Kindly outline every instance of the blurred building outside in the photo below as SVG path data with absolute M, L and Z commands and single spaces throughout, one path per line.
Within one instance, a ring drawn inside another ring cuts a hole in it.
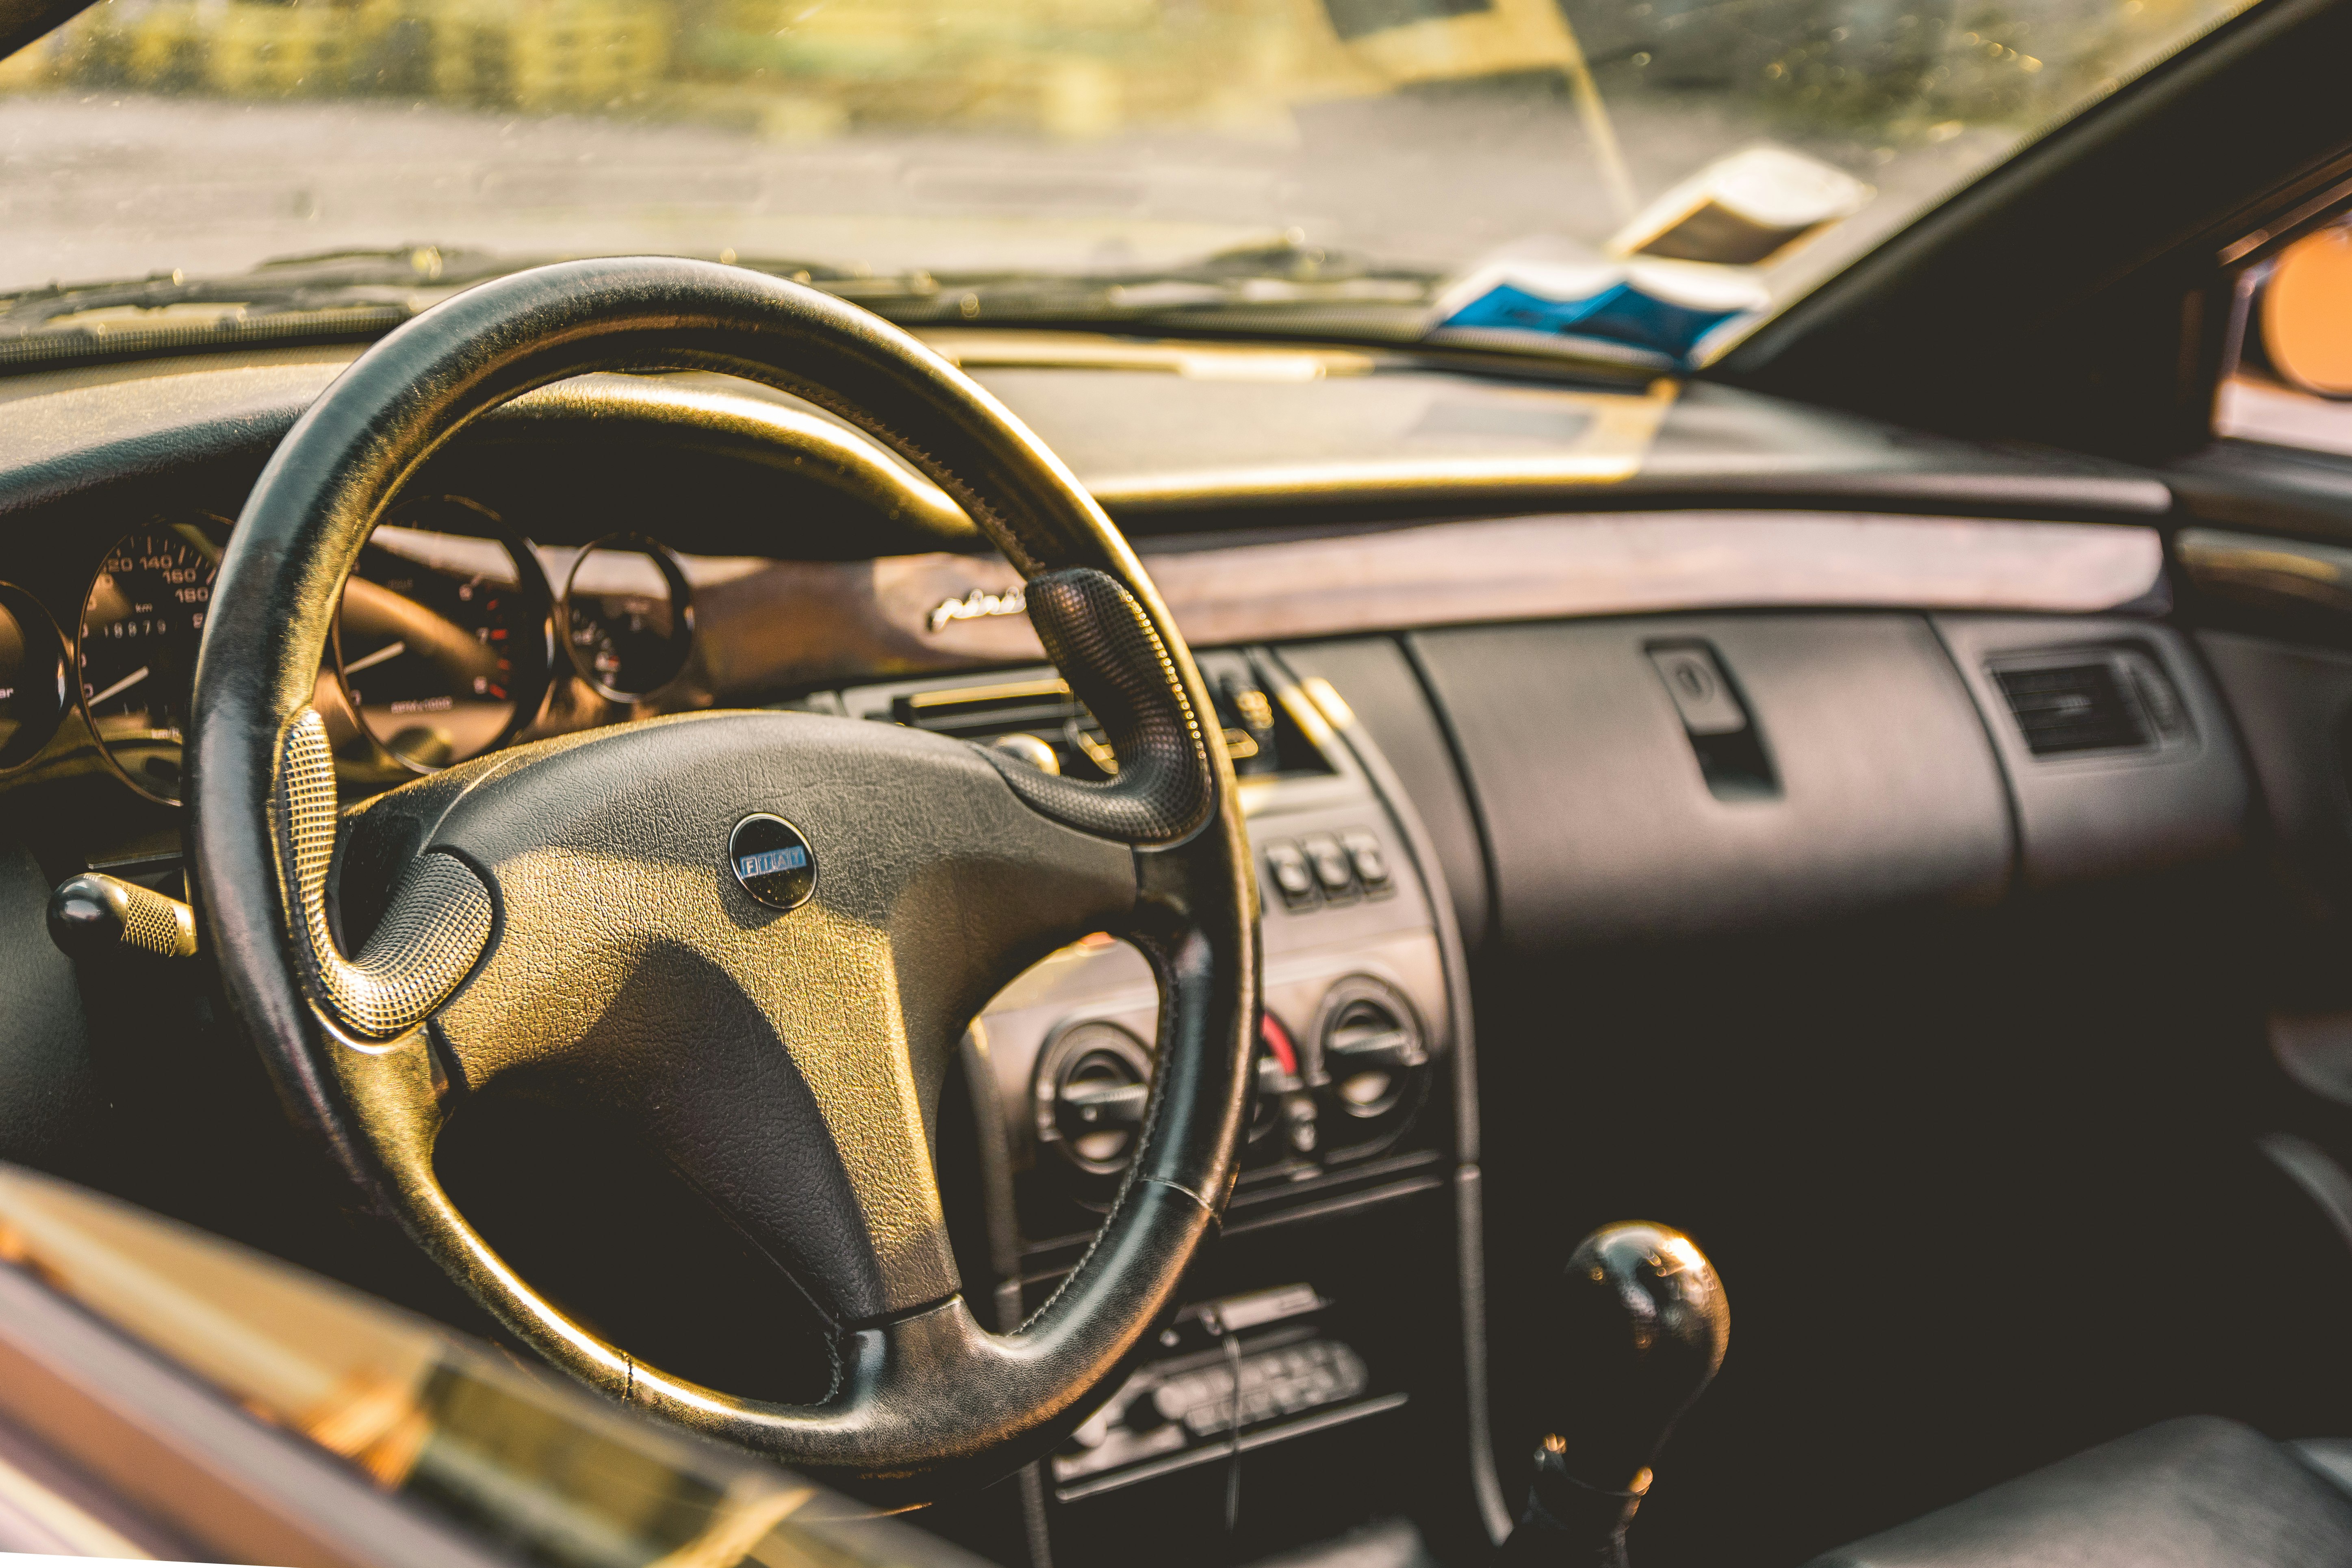
M 48 38 L 0 64 L 0 91 L 78 85 L 253 100 L 363 97 L 721 124 L 787 141 L 821 141 L 865 127 L 992 128 L 1078 141 L 1157 129 L 1281 137 L 1292 110 L 1309 104 L 1500 83 L 1550 85 L 1577 100 L 1607 157 L 1608 132 L 1589 71 L 1605 67 L 1612 81 L 1743 100 L 1816 132 L 1849 123 L 1877 142 L 1932 142 L 1986 122 L 2027 128 L 2073 108 L 2147 53 L 2147 40 L 2195 26 L 2209 0 L 106 0 Z

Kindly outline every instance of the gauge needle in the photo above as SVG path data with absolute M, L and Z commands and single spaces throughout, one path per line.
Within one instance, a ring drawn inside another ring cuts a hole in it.
M 405 640 L 396 640 L 372 653 L 344 665 L 344 672 L 347 676 L 387 661 L 406 652 Z
M 92 706 L 104 701 L 122 692 L 148 678 L 152 668 L 143 666 L 104 689 L 87 698 L 86 701 Z

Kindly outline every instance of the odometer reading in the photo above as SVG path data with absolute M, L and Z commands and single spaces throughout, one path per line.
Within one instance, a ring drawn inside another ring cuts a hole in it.
M 163 525 L 126 534 L 109 551 L 85 598 L 77 635 L 77 661 L 81 705 L 89 725 L 106 752 L 134 786 L 158 800 L 177 803 L 181 790 L 181 748 L 189 721 L 195 658 L 219 563 L 219 544 L 208 531 L 194 524 Z

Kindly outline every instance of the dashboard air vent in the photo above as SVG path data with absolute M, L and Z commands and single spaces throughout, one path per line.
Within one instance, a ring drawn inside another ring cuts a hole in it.
M 1996 669 L 1992 672 L 2032 752 L 2037 756 L 2146 748 L 2152 741 L 2137 704 L 2129 694 L 2116 662 L 2109 658 L 2088 661 Z
M 1060 677 L 1045 675 L 969 686 L 945 686 L 901 691 L 893 698 L 887 716 L 896 721 L 973 742 L 1004 747 L 1050 771 L 1093 781 L 1115 776 L 1119 764 L 1107 737 L 1089 711 Z M 1211 689 L 1228 751 L 1237 773 L 1329 772 L 1329 766 L 1244 667 L 1212 679 Z
M 892 706 L 897 721 L 968 740 L 1002 744 L 1012 737 L 1026 737 L 1039 749 L 1018 753 L 1043 765 L 1046 754 L 1054 756 L 1053 771 L 1094 780 L 1116 774 L 1118 763 L 1102 730 L 1061 679 L 1048 678 L 919 691 L 898 697 Z

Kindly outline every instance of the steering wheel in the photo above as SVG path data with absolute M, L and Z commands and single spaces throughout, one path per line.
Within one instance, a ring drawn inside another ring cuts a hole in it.
M 1134 553 L 1066 469 L 993 398 L 904 331 L 809 288 L 710 263 L 645 258 L 562 263 L 491 281 L 433 308 L 374 344 L 306 412 L 268 462 L 227 544 L 200 647 L 190 752 L 192 882 L 228 1003 L 295 1110 L 379 1208 L 506 1326 L 561 1368 L 631 1405 L 833 1477 L 915 1498 L 1006 1474 L 1070 1427 L 1157 1328 L 1232 1188 L 1255 1029 L 1257 897 L 1231 767 L 1199 670 Z M 342 586 L 381 511 L 421 463 L 471 420 L 527 390 L 591 371 L 711 370 L 763 383 L 823 406 L 890 447 L 947 490 L 1024 576 L 1029 614 L 1050 657 L 1108 734 L 1119 768 L 1108 784 L 1061 778 L 997 751 L 896 725 L 767 710 L 670 716 L 528 744 L 442 771 L 341 813 L 328 734 L 311 700 Z M 453 1107 L 503 1079 L 560 1089 L 612 1113 L 800 1285 L 830 1324 L 836 1376 L 821 1403 L 792 1406 L 733 1395 L 662 1373 L 580 1326 L 506 1264 L 456 1209 L 435 1174 L 435 1142 Z M 1091 1248 L 1044 1308 L 1010 1333 L 982 1331 L 960 1291 L 926 1133 L 959 1036 L 986 1000 L 1030 962 L 1091 931 L 1123 934 L 1150 959 L 1162 994 L 1155 1072 L 1129 1174 Z

